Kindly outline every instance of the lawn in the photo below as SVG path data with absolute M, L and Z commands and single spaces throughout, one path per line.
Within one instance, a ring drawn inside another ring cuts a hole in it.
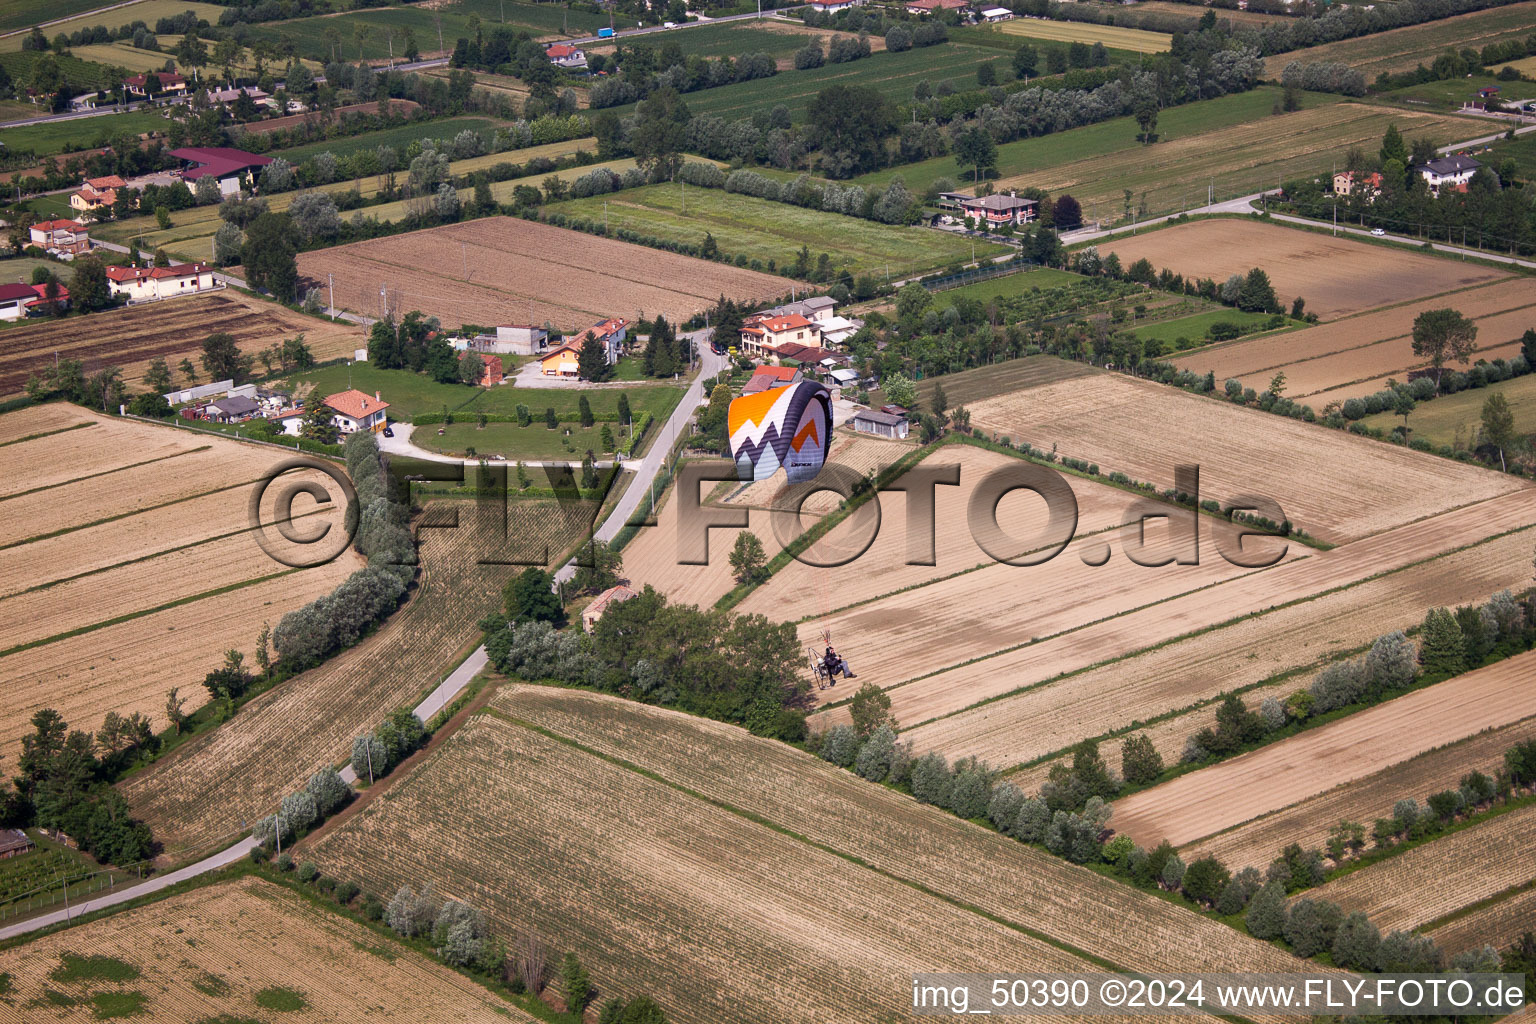
M 1079 274 L 1050 268 L 1038 268 L 938 292 L 933 295 L 933 307 L 942 309 L 962 298 L 985 302 L 1000 297 L 1012 297 L 1036 290 L 1041 290 L 1070 285 L 1084 279 Z
M 765 27 L 753 21 L 692 25 L 685 29 L 637 39 L 624 40 L 626 45 L 649 45 L 659 49 L 676 44 L 685 56 L 695 55 L 707 58 L 714 58 L 764 52 L 776 58 L 790 56 L 810 39 L 821 34 L 793 24 L 775 21 Z M 589 48 L 596 52 L 611 52 L 612 46 L 599 45 Z
M 1423 438 L 1438 446 L 1460 442 L 1467 447 L 1475 446 L 1481 426 L 1482 406 L 1493 393 L 1503 393 L 1514 414 L 1516 431 L 1526 437 L 1536 433 L 1536 375 L 1527 375 L 1490 385 L 1486 388 L 1465 390 L 1449 396 L 1441 396 L 1418 406 L 1408 419 L 1411 438 Z M 1391 413 L 1380 413 L 1366 417 L 1362 422 L 1369 426 L 1388 431 L 1403 424 L 1402 417 Z
M 694 116 L 705 114 L 736 120 L 771 111 L 775 106 L 784 105 L 796 123 L 807 120 L 807 105 L 821 90 L 836 84 L 871 87 L 895 102 L 909 102 L 917 82 L 926 80 L 933 89 L 948 81 L 957 91 L 977 87 L 976 70 L 982 64 L 996 61 L 1005 64 L 1007 57 L 994 49 L 949 42 L 899 53 L 879 52 L 868 58 L 842 64 L 830 64 L 815 70 L 781 72 L 773 78 L 735 84 L 688 94 L 685 102 Z M 633 114 L 633 106 L 613 108 L 621 117 Z
M 1003 178 L 1033 172 L 1059 164 L 1142 149 L 1134 138 L 1138 130 L 1134 118 L 1126 117 L 1044 136 L 1009 142 L 998 147 L 998 175 Z M 1263 87 L 1242 93 L 1165 109 L 1159 113 L 1158 131 L 1163 142 L 1266 118 L 1280 94 L 1278 89 Z M 884 187 L 892 177 L 901 176 L 909 188 L 922 192 L 941 176 L 964 184 L 969 176 L 949 155 L 869 174 L 857 180 L 860 185 Z M 1317 106 L 1337 101 L 1332 97 L 1308 93 L 1304 98 L 1307 106 Z
M 898 277 L 971 259 L 971 239 L 920 227 L 900 227 L 768 201 L 715 189 L 691 188 L 668 184 L 648 186 L 602 197 L 566 201 L 546 209 L 601 222 L 605 213 L 610 228 L 623 227 L 668 239 L 693 243 L 701 242 L 707 232 L 712 234 L 721 251 L 733 257 L 739 254 L 776 266 L 790 262 L 802 246 L 808 247 L 813 259 L 824 250 L 832 256 L 834 265 L 854 272 Z M 1002 246 L 984 243 L 976 245 L 975 255 L 982 258 L 1006 251 Z
M 64 152 L 67 145 L 79 149 L 106 145 L 110 137 L 124 133 L 166 132 L 171 124 L 160 111 L 134 111 L 113 113 L 79 119 L 6 128 L 4 142 L 11 153 L 31 151 L 40 157 Z
M 281 156 L 292 163 L 297 164 L 326 151 L 339 157 L 385 145 L 393 147 L 402 152 L 412 143 L 423 139 L 450 140 L 460 131 L 472 130 L 489 139 L 501 122 L 487 118 L 465 117 L 438 121 L 420 121 L 393 128 L 351 137 L 328 140 L 290 149 L 271 151 L 268 155 Z M 513 159 L 502 153 L 502 159 Z
M 1370 97 L 1375 101 L 1405 105 L 1421 109 L 1452 110 L 1460 109 L 1466 100 L 1477 98 L 1477 90 L 1485 86 L 1496 85 L 1505 90 L 1516 90 L 1511 95 L 1524 95 L 1518 83 L 1499 83 L 1490 75 L 1477 75 L 1468 77 L 1423 83 L 1377 94 Z
M 514 423 L 488 423 L 483 429 L 467 417 L 443 428 L 441 434 L 434 426 L 425 426 L 413 432 L 412 442 L 431 451 L 468 456 L 472 448 L 475 456 L 516 460 L 580 460 L 590 449 L 598 459 L 605 456 L 601 442 L 601 424 L 585 429 L 574 423 L 563 423 L 556 429 L 549 429 L 540 418 L 527 428 Z M 616 433 L 616 425 L 610 425 L 610 433 Z
M 1169 49 L 1172 37 L 1166 34 L 1116 26 L 1076 22 L 1053 21 L 1034 18 L 1015 18 L 987 26 L 988 29 L 1020 39 L 1067 43 L 1080 42 L 1091 44 L 1101 41 L 1106 47 L 1137 53 L 1158 53 Z
M 581 396 L 586 395 L 595 417 L 617 418 L 619 396 L 627 393 L 634 418 L 648 412 L 658 420 L 670 414 L 684 390 L 672 384 L 640 384 L 627 388 L 520 388 L 507 384 L 487 389 L 458 384 L 441 384 L 424 375 L 404 370 L 382 370 L 364 361 L 349 365 L 333 365 L 292 375 L 285 384 L 290 388 L 310 382 L 321 395 L 347 390 L 349 386 L 368 393 L 377 392 L 390 404 L 389 419 L 410 422 L 423 413 L 440 414 L 444 408 L 472 423 L 475 413 L 514 415 L 519 404 L 528 406 L 542 428 L 544 411 L 552 407 L 560 417 L 577 416 Z M 516 371 L 511 364 L 527 361 L 521 357 L 503 356 L 510 374 Z
M 177 15 L 189 9 L 215 25 L 224 7 L 187 0 L 143 0 L 103 12 L 98 9 L 112 5 L 109 0 L 13 0 L 0 6 L 0 31 L 28 28 L 43 21 L 51 21 L 61 18 L 71 19 L 58 25 L 50 25 L 45 31 L 50 39 L 59 32 L 70 33 L 83 28 L 104 25 L 110 29 L 141 20 L 153 28 L 159 18 Z M 20 50 L 22 35 L 0 39 L 0 50 Z
M 31 283 L 34 269 L 38 267 L 44 267 L 50 270 L 67 286 L 73 275 L 73 270 L 70 265 L 49 260 L 26 257 L 14 257 L 0 260 L 0 284 Z

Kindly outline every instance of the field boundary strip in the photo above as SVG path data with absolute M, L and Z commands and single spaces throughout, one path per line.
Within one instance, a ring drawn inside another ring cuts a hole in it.
M 1308 602 L 1413 568 L 1509 536 L 1534 528 L 1530 525 L 1523 525 L 1433 554 L 1424 558 L 1352 580 L 1306 596 L 1300 597 L 1167 638 L 1147 646 L 997 695 L 986 698 L 969 705 L 914 723 L 902 731 L 907 731 L 1064 680 L 1090 670 L 1107 666 L 1264 615 Z M 940 673 L 966 667 L 1006 653 L 1019 650 L 1032 645 L 1036 641 L 1029 641 L 1004 650 L 969 660 L 947 668 L 932 671 L 886 688 L 886 692 L 929 678 Z M 1052 635 L 1060 636 L 1098 623 L 1090 623 Z M 1120 616 L 1116 614 L 1097 621 L 1102 623 Z M 1230 578 L 1237 581 L 1253 574 L 1244 574 Z M 1027 765 L 1020 765 L 1003 771 L 1014 771 Z M 1217 582 L 1198 589 L 1203 590 L 1221 583 Z M 1423 518 L 1433 518 L 1441 512 Z M 1166 602 L 1160 601 L 1146 607 Z M 1186 595 L 1177 595 L 1173 600 Z
M 0 651 L 0 658 L 23 652 L 184 605 L 263 583 L 302 571 L 304 568 L 289 568 L 276 573 L 241 581 L 161 604 L 157 606 L 117 616 L 113 618 L 21 644 Z
M 692 789 L 632 762 L 592 748 L 577 740 L 494 707 L 485 707 L 479 713 L 531 731 L 731 814 L 903 885 L 959 909 L 1020 933 L 1116 973 L 1129 974 L 1128 970 L 1103 957 L 933 889 L 921 883 L 873 865 L 859 857 L 812 839 L 764 816 Z
M 203 445 L 198 447 L 121 466 L 95 473 L 33 488 L 11 494 L 0 496 L 0 502 L 7 501 L 66 486 L 165 461 L 183 456 L 212 450 L 213 445 Z
M 122 568 L 164 556 L 257 531 L 283 523 L 290 523 L 316 515 L 323 515 L 334 511 L 330 508 L 320 507 L 300 514 L 273 520 L 214 535 L 164 549 L 157 550 L 137 557 L 87 570 L 34 585 L 15 592 L 0 594 L 0 602 L 92 576 Z
M 6 550 L 57 537 L 65 534 L 108 524 L 113 522 L 166 508 L 172 506 L 259 483 L 261 478 L 257 478 L 170 500 L 160 503 L 76 525 L 6 543 L 0 545 L 0 550 Z
M 70 431 L 97 426 L 95 421 L 77 423 L 54 429 L 35 433 L 6 441 L 0 443 L 1 447 L 42 439 Z

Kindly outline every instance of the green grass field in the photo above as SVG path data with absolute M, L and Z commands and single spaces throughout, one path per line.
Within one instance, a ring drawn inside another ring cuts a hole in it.
M 30 151 L 41 157 L 64 152 L 67 145 L 77 149 L 104 146 L 112 136 L 124 133 L 166 132 L 171 124 L 161 111 L 133 111 L 107 114 L 93 117 L 7 128 L 2 139 L 11 153 Z
M 764 28 L 751 21 L 718 24 L 692 25 L 683 30 L 625 41 L 626 45 L 647 45 L 659 48 L 676 44 L 684 54 L 712 58 L 764 52 L 774 57 L 788 57 L 818 34 L 807 30 L 796 32 L 794 24 L 774 22 L 776 28 Z M 611 51 L 611 47 L 599 45 L 589 48 L 596 52 Z
M 423 426 L 412 433 L 412 442 L 421 447 L 432 451 L 467 456 L 472 447 L 476 456 L 521 460 L 580 460 L 589 449 L 598 458 L 611 457 L 611 453 L 604 453 L 601 444 L 601 425 L 583 429 L 578 423 L 563 423 L 553 431 L 539 418 L 531 426 L 522 427 L 515 423 L 489 423 L 482 429 L 471 419 L 458 419 L 439 434 L 436 426 Z M 610 424 L 610 432 L 617 435 L 616 424 Z
M 1411 438 L 1424 438 L 1437 446 L 1461 442 L 1468 447 L 1475 446 L 1481 425 L 1482 406 L 1493 393 L 1503 393 L 1514 414 L 1517 432 L 1528 437 L 1536 432 L 1536 375 L 1527 375 L 1491 385 L 1486 388 L 1466 390 L 1450 396 L 1441 396 L 1420 405 L 1408 418 Z M 1385 412 L 1366 417 L 1362 422 L 1372 427 L 1388 431 L 1403 423 L 1401 416 Z
M 1361 71 L 1369 82 L 1382 72 L 1394 73 L 1412 70 L 1420 64 L 1429 66 L 1443 51 L 1465 47 L 1479 49 L 1493 42 L 1527 38 L 1536 22 L 1536 3 L 1524 2 L 1334 42 L 1268 57 L 1266 61 L 1265 77 L 1277 78 L 1287 63 L 1298 59 L 1310 62 L 1343 62 Z
M 422 139 L 451 140 L 457 133 L 466 129 L 476 131 L 488 139 L 500 122 L 487 118 L 464 117 L 445 120 L 416 122 L 399 127 L 352 137 L 333 139 L 285 150 L 275 150 L 267 155 L 281 156 L 295 165 L 321 153 L 328 152 L 340 157 L 386 145 L 393 147 L 402 153 L 409 144 Z M 502 159 L 510 159 L 506 154 L 502 154 Z
M 942 82 L 950 82 L 957 91 L 976 87 L 976 70 L 981 64 L 996 61 L 1006 64 L 1006 56 L 992 49 L 949 42 L 899 53 L 881 52 L 861 60 L 804 71 L 782 71 L 773 78 L 741 83 L 688 94 L 684 99 L 693 115 L 708 114 L 732 121 L 771 111 L 777 105 L 786 105 L 794 122 L 806 121 L 808 103 L 823 89 L 835 84 L 872 87 L 895 102 L 910 101 L 918 81 L 927 80 L 934 89 Z M 623 117 L 635 112 L 633 106 L 612 108 Z
M 606 196 L 609 228 L 623 227 L 664 238 L 698 244 L 709 231 L 723 252 L 782 265 L 791 261 L 802 246 L 808 247 L 813 258 L 825 250 L 836 265 L 857 273 L 889 274 L 892 279 L 972 258 L 971 239 L 918 227 L 898 227 L 841 215 L 806 209 L 712 189 L 683 189 L 675 185 L 654 185 Z M 599 221 L 604 217 L 604 196 L 558 203 L 546 209 Z M 977 244 L 975 254 L 979 259 L 1006 251 L 1001 245 Z
M 1477 89 L 1495 84 L 1503 90 L 1514 90 L 1511 95 L 1525 96 L 1527 92 L 1536 94 L 1536 89 L 1528 86 L 1522 92 L 1521 83 L 1499 83 L 1490 75 L 1477 75 L 1468 77 L 1425 83 L 1376 94 L 1371 97 L 1373 101 L 1407 106 L 1414 109 L 1451 110 L 1460 109 L 1464 101 L 1477 98 Z
M 1044 136 L 1006 143 L 998 147 L 998 176 L 1003 178 L 1037 171 L 1059 164 L 1143 149 L 1135 139 L 1137 130 L 1134 118 L 1126 117 Z M 1280 90 L 1263 87 L 1251 91 L 1166 109 L 1159 114 L 1158 131 L 1164 142 L 1266 118 Z M 883 188 L 894 176 L 901 176 L 910 189 L 925 191 L 938 177 L 947 177 L 963 185 L 969 177 L 950 155 L 868 174 L 856 180 L 858 184 Z M 1305 98 L 1307 107 L 1335 102 L 1333 98 L 1309 93 Z
M 199 17 L 215 24 L 224 7 L 186 0 L 143 0 L 108 11 L 92 14 L 87 13 L 111 5 L 109 0 L 10 0 L 0 7 L 0 32 L 28 28 L 35 24 L 65 18 L 71 19 L 58 25 L 52 25 L 44 30 L 50 39 L 61 31 L 68 34 L 83 28 L 105 25 L 109 30 L 141 20 L 153 28 L 158 19 L 179 14 L 189 9 L 196 11 Z M 0 39 L 0 50 L 20 50 L 20 35 Z
M 445 405 L 454 415 L 472 423 L 476 412 L 513 415 L 519 403 L 528 407 L 542 428 L 545 409 L 554 408 L 558 416 L 577 414 L 581 395 L 586 395 L 596 417 L 617 416 L 619 394 L 628 394 L 632 414 L 637 418 L 647 411 L 658 420 L 670 414 L 684 390 L 671 384 L 649 383 L 621 389 L 520 388 L 507 384 L 488 389 L 457 384 L 441 384 L 426 376 L 405 370 L 383 370 L 363 361 L 350 366 L 339 364 L 295 374 L 285 382 L 289 388 L 312 383 L 320 394 L 332 394 L 352 387 L 365 392 L 378 392 L 389 405 L 390 420 L 411 421 L 422 413 L 441 413 Z M 502 356 L 510 374 L 515 373 L 514 362 L 527 362 L 524 357 Z
M 996 298 L 1017 296 L 1035 290 L 1043 290 L 1072 284 L 1084 279 L 1079 274 L 1050 268 L 1038 268 L 938 292 L 933 295 L 934 308 L 942 309 L 961 299 L 971 299 L 986 302 Z
M 31 283 L 34 269 L 40 266 L 49 269 L 67 286 L 74 274 L 71 265 L 48 260 L 22 256 L 0 260 L 0 284 Z
M 502 6 L 499 0 L 455 0 L 437 12 L 415 7 L 394 7 L 358 11 L 334 17 L 305 18 L 249 26 L 249 39 L 263 39 L 280 44 L 291 43 L 297 56 L 320 61 L 329 60 L 334 45 L 336 54 L 345 60 L 382 59 L 392 55 L 387 30 L 393 30 L 393 57 L 399 62 L 405 50 L 405 31 L 410 30 L 422 54 L 439 51 L 439 29 L 437 19 L 441 15 L 441 49 L 451 50 L 457 39 L 470 34 L 468 17 L 478 15 L 484 33 L 502 22 Z M 506 25 L 538 36 L 589 35 L 608 24 L 608 16 L 571 10 L 553 3 L 528 4 L 509 0 L 505 5 Z M 357 25 L 365 26 L 367 34 L 360 48 L 355 34 Z M 326 39 L 326 31 L 332 29 L 339 33 L 339 42 Z
M 1217 323 L 1234 323 L 1246 330 L 1262 327 L 1269 319 L 1268 314 L 1247 312 L 1226 308 L 1218 308 L 1188 316 L 1134 327 L 1131 332 L 1144 340 L 1156 340 L 1162 342 L 1166 350 L 1172 349 L 1179 338 L 1198 343 L 1207 338 L 1210 328 Z

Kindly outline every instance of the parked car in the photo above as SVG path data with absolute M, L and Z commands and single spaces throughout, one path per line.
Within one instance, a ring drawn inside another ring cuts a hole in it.
M 1385 235 L 1386 233 L 1383 229 L 1378 227 L 1371 230 L 1371 235 L 1380 237 Z
M 391 426 L 386 425 L 382 432 L 384 437 L 391 438 L 395 437 Z

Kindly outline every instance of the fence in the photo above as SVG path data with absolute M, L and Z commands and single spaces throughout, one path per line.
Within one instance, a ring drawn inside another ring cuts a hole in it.
M 941 292 L 1034 269 L 1040 266 L 1036 262 L 1020 258 L 1003 263 L 980 267 L 928 281 L 922 281 L 923 286 L 931 292 Z
M 115 890 L 115 884 L 119 877 L 126 876 L 129 869 L 106 868 L 94 871 L 56 877 L 47 884 L 0 902 L 0 921 L 19 919 L 61 904 L 68 906 L 71 900 L 79 901 L 105 890 Z M 122 877 L 126 885 L 143 880 L 143 862 L 133 866 L 134 877 Z

